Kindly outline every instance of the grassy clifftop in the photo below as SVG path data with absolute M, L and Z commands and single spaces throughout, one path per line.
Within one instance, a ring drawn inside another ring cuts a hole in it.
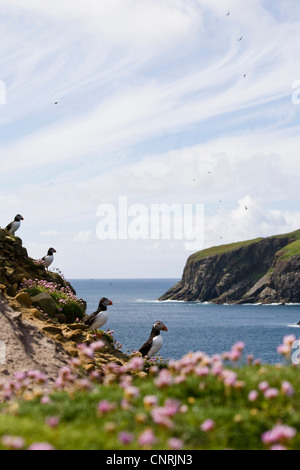
M 300 229 L 290 233 L 277 235 L 265 238 L 260 238 L 212 247 L 195 253 L 188 258 L 183 274 L 182 280 L 161 297 L 160 300 L 208 301 L 219 303 L 300 303 Z
M 246 246 L 258 243 L 265 238 L 261 237 L 259 238 L 243 241 L 227 244 L 211 247 L 197 252 L 190 257 L 191 260 L 196 261 L 204 259 L 209 257 L 218 255 L 230 252 L 240 248 Z M 283 259 L 287 259 L 292 256 L 296 255 L 300 255 L 300 229 L 286 234 L 274 235 L 265 239 L 282 238 L 289 240 L 287 244 L 281 251 L 279 256 Z

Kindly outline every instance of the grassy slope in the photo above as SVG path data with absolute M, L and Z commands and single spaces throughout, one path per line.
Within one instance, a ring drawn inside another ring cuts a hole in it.
M 127 398 L 129 407 L 125 410 L 120 404 L 125 395 L 124 390 L 116 383 L 96 387 L 93 391 L 69 393 L 65 392 L 57 392 L 53 394 L 51 403 L 42 405 L 38 399 L 22 400 L 18 404 L 2 405 L 0 407 L 7 412 L 0 413 L 0 450 L 6 448 L 1 442 L 2 434 L 23 437 L 26 448 L 34 442 L 49 442 L 55 449 L 68 450 L 80 449 L 84 450 L 97 449 L 118 450 L 141 449 L 146 448 L 138 443 L 139 436 L 147 429 L 152 429 L 157 441 L 149 449 L 170 449 L 169 439 L 175 437 L 182 440 L 184 449 L 193 450 L 206 449 L 266 449 L 261 439 L 261 434 L 273 428 L 279 422 L 297 429 L 297 436 L 284 445 L 292 449 L 300 449 L 300 404 L 299 369 L 289 366 L 257 366 L 251 365 L 236 369 L 240 385 L 236 388 L 232 386 L 225 386 L 221 378 L 212 373 L 202 378 L 192 371 L 184 377 L 183 381 L 173 386 L 156 387 L 154 378 L 150 376 L 146 379 L 135 378 L 133 385 L 139 390 L 139 396 Z M 143 399 L 147 395 L 156 396 L 161 407 L 167 399 L 174 399 L 186 407 L 185 412 L 178 412 L 170 418 L 171 426 L 167 426 L 154 423 L 151 414 L 151 409 L 145 407 Z M 266 399 L 260 390 L 258 400 L 251 402 L 248 398 L 249 391 L 258 390 L 258 384 L 266 380 L 270 387 L 276 388 L 280 392 L 276 398 Z M 115 404 L 115 409 L 100 416 L 97 412 L 98 402 L 105 399 Z M 295 392 L 293 396 L 287 396 L 280 391 L 283 381 L 288 381 L 293 385 Z M 130 432 L 134 440 L 128 444 L 122 444 L 118 436 L 121 431 Z M 200 429 L 202 424 L 207 418 L 215 421 L 215 428 L 209 432 L 205 432 Z M 59 416 L 59 425 L 53 428 L 46 424 L 46 419 L 52 416 Z
M 221 245 L 202 250 L 194 254 L 190 258 L 190 260 L 197 261 L 213 256 L 223 254 L 253 243 L 257 243 L 264 238 L 257 238 L 250 240 L 242 241 L 224 245 Z M 287 259 L 292 256 L 300 254 L 300 229 L 295 231 L 287 234 L 282 234 L 269 237 L 267 238 L 279 238 L 288 237 L 292 242 L 281 250 L 282 255 L 282 259 Z

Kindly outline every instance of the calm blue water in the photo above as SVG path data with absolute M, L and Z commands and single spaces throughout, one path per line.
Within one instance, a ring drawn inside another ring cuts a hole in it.
M 209 355 L 228 351 L 235 342 L 244 341 L 246 345 L 245 353 L 261 359 L 265 363 L 276 363 L 281 362 L 281 357 L 277 353 L 276 349 L 285 335 L 294 334 L 299 338 L 300 332 L 296 326 L 300 318 L 300 305 L 236 305 L 232 306 L 195 303 L 191 302 L 158 302 L 156 299 L 176 283 L 178 279 L 98 280 L 77 280 L 69 280 L 77 292 L 77 296 L 87 301 L 87 314 L 91 313 L 96 310 L 100 297 L 105 296 L 112 300 L 114 305 L 109 308 L 109 319 L 104 329 L 108 328 L 114 330 L 114 338 L 123 345 L 122 350 L 125 354 L 127 349 L 139 349 L 149 335 L 153 324 L 156 320 L 161 320 L 167 325 L 169 332 L 162 332 L 164 339 L 164 344 L 160 352 L 163 358 L 179 359 L 186 353 L 190 351 L 204 351 Z

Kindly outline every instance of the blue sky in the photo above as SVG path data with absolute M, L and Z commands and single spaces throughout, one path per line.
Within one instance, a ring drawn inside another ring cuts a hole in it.
M 57 249 L 54 266 L 61 269 L 68 278 L 180 277 L 187 257 L 191 254 L 184 240 L 100 240 L 97 236 L 97 208 L 102 204 L 113 204 L 117 209 L 120 196 L 127 196 L 129 204 L 203 204 L 204 210 L 204 247 L 291 231 L 300 227 L 299 192 L 300 104 L 293 103 L 293 84 L 300 79 L 299 43 L 300 39 L 300 7 L 297 1 L 243 0 L 86 0 L 0 0 L 1 12 L 0 79 L 6 85 L 6 104 L 0 104 L 0 154 L 1 158 L 0 225 L 5 226 L 19 212 L 25 219 L 18 233 L 31 256 L 40 259 L 51 245 Z

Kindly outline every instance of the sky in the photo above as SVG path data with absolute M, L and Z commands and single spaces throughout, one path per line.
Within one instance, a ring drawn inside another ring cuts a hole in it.
M 187 258 L 194 252 L 212 246 L 287 232 L 300 228 L 299 188 L 300 108 L 300 4 L 297 0 L 64 0 L 0 0 L 0 157 L 1 161 L 0 210 L 0 226 L 5 227 L 18 212 L 25 217 L 17 234 L 31 257 L 39 260 L 51 246 L 57 250 L 52 268 L 61 270 L 67 278 L 180 278 Z M 153 208 L 163 207 L 160 217 L 155 219 Z M 171 221 L 164 233 L 163 222 Z

